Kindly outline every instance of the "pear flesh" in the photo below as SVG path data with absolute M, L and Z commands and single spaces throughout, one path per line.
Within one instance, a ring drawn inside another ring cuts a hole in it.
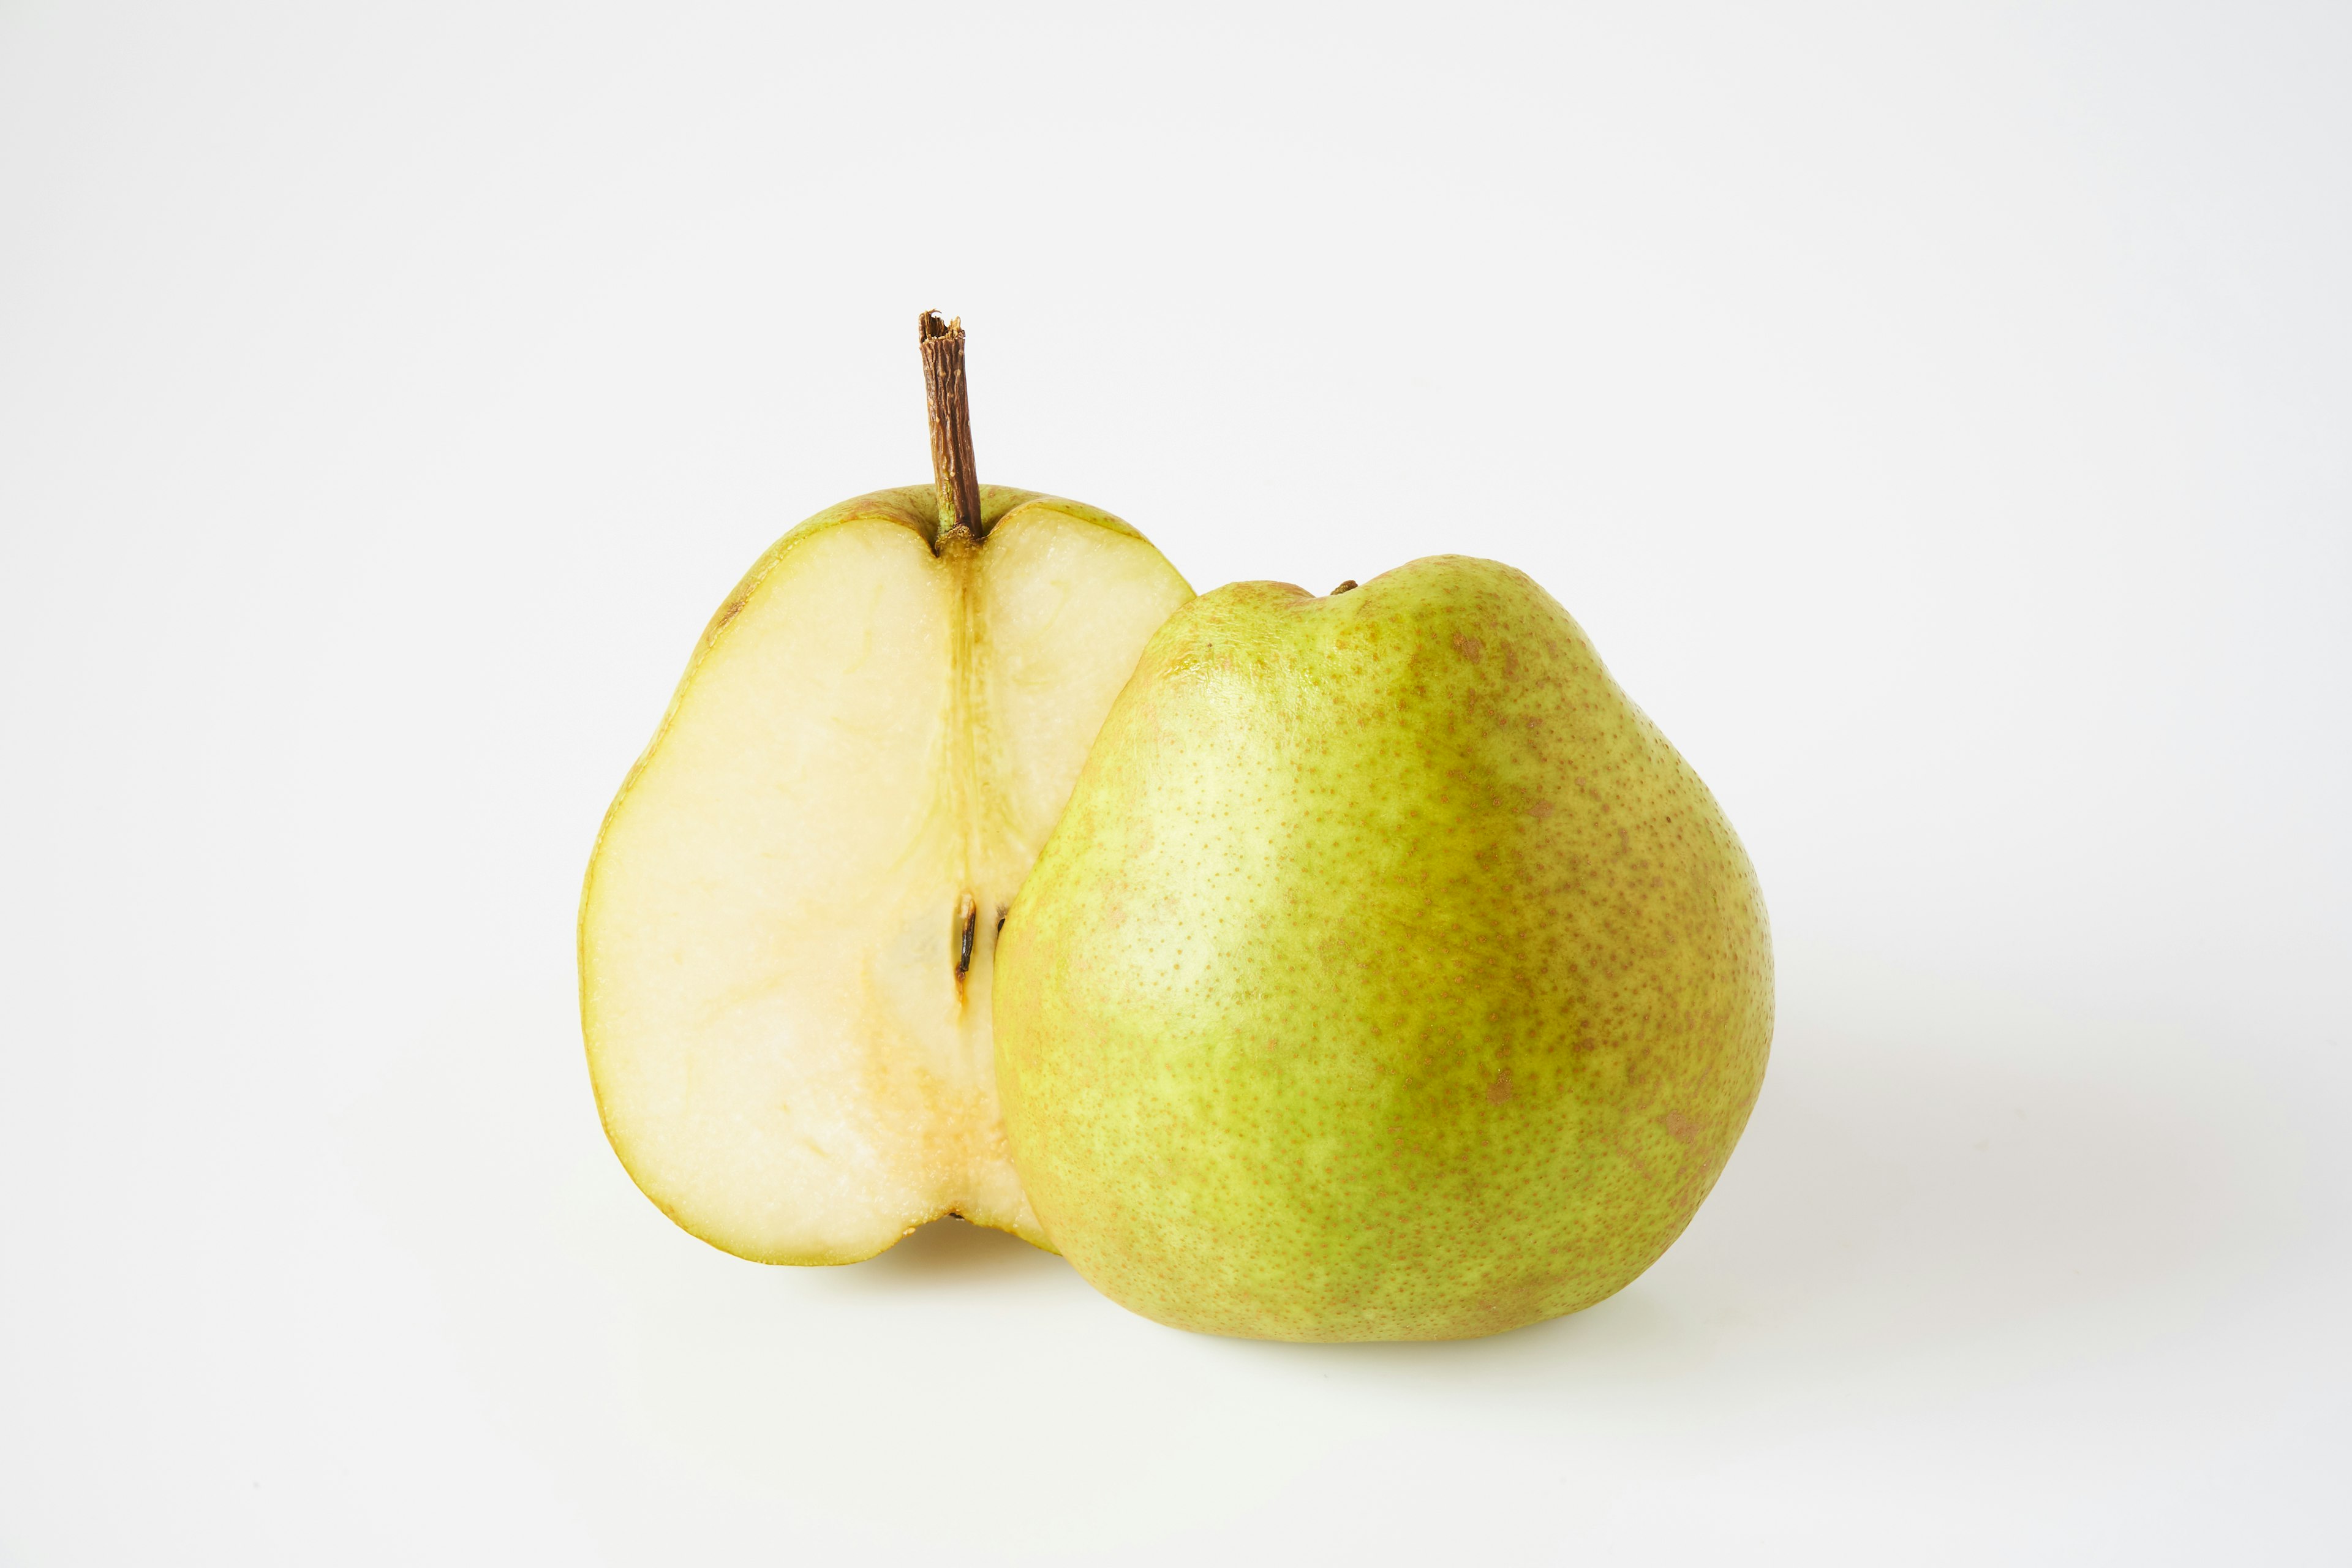
M 593 1086 L 608 1138 L 641 1190 L 684 1228 L 726 1251 L 766 1262 L 845 1263 L 874 1255 L 924 1221 L 952 1214 L 1045 1243 L 1002 1135 L 990 1024 L 997 929 L 1060 812 L 1096 731 L 1149 636 L 1192 591 L 1152 546 L 1118 519 L 1076 503 L 992 487 L 982 490 L 982 536 L 940 527 L 929 488 L 882 492 L 832 508 L 792 531 L 762 558 L 709 623 L 656 736 L 614 799 L 591 864 L 579 922 L 583 1023 Z
M 1002 937 L 995 978 L 998 1066 L 1012 1149 L 1046 1235 L 1083 1275 L 1111 1298 L 1162 1323 L 1232 1335 L 1307 1341 L 1456 1338 L 1507 1330 L 1589 1306 L 1629 1283 L 1679 1235 L 1722 1171 L 1761 1085 L 1772 1026 L 1771 963 L 1763 899 L 1740 843 L 1701 781 L 1611 679 L 1582 631 L 1530 578 L 1492 562 L 1437 556 L 1323 598 L 1280 583 L 1235 584 L 1191 602 L 1155 635 L 1109 717 Z

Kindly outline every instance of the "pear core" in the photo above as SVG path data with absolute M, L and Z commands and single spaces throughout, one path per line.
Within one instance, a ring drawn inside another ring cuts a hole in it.
M 1511 1329 L 1592 1305 L 1639 1275 L 1681 1232 L 1720 1174 L 1758 1095 L 1772 1031 L 1771 962 L 1763 900 L 1745 853 L 1704 784 L 1612 679 L 1580 628 L 1526 575 L 1489 561 L 1436 556 L 1322 598 L 1281 583 L 1233 584 L 1179 609 L 1146 647 L 1005 929 L 996 963 L 996 1038 L 1006 1127 L 1031 1199 L 1051 1241 L 1098 1289 L 1158 1321 L 1229 1335 L 1309 1341 L 1456 1338 Z
M 610 1142 L 638 1186 L 681 1226 L 723 1250 L 766 1262 L 844 1263 L 872 1256 L 925 1221 L 950 1214 L 1045 1243 L 1005 1148 L 997 1103 L 990 1007 L 997 928 L 1063 806 L 1098 725 L 1149 636 L 1192 591 L 1150 543 L 1118 519 L 1077 503 L 991 486 L 982 489 L 983 536 L 939 528 L 935 492 L 923 486 L 867 495 L 812 517 L 766 552 L 710 621 L 656 737 L 622 787 L 604 822 L 583 889 L 579 934 L 583 1026 L 595 1095 Z

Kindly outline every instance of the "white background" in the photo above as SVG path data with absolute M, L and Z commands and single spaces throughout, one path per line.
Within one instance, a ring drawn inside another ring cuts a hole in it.
M 2352 743 L 2352 14 L 2340 5 L 1308 8 L 478 5 L 122 6 L 7 2 L 0 19 L 0 1552 L 9 1564 L 1242 1562 L 2336 1563 L 2352 1553 L 2347 783 Z M 711 608 L 772 536 L 835 500 L 927 476 L 913 321 L 929 305 L 968 322 L 982 475 L 1093 500 L 1138 522 L 1199 587 L 1261 576 L 1325 587 L 1444 549 L 1509 560 L 1556 593 L 1720 796 L 1758 862 L 1776 921 L 1781 1009 L 1770 1079 L 1719 1191 L 1674 1252 L 1621 1296 L 1580 1316 L 1473 1344 L 1305 1348 L 1191 1338 L 1124 1314 L 1045 1254 L 945 1226 L 852 1269 L 763 1270 L 693 1242 L 638 1197 L 600 1137 L 576 1037 L 572 919 L 593 831 Z

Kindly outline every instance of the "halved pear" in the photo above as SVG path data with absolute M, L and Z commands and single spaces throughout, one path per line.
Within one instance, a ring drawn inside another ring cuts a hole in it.
M 709 623 L 657 733 L 609 809 L 585 881 L 579 932 L 584 1032 L 594 1089 L 609 1140 L 639 1187 L 681 1226 L 723 1250 L 763 1262 L 846 1263 L 875 1255 L 925 1221 L 950 1214 L 1045 1244 L 1009 1158 L 999 1115 L 991 1026 L 991 982 L 998 926 L 1063 808 L 1097 731 L 1150 637 L 1192 591 L 1150 544 L 1118 518 L 1071 501 L 990 486 L 981 491 L 981 529 L 942 528 L 934 489 L 879 491 L 824 511 L 787 534 L 755 565 Z

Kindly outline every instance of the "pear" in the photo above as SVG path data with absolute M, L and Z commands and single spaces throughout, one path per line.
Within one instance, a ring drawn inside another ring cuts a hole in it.
M 935 485 L 865 495 L 810 518 L 762 555 L 709 622 L 658 731 L 606 816 L 586 879 L 578 927 L 583 1026 L 595 1098 L 611 1143 L 638 1186 L 682 1227 L 721 1249 L 763 1262 L 843 1263 L 872 1256 L 925 1221 L 950 1214 L 1045 1243 L 1007 1153 L 998 1110 L 991 1026 L 992 968 L 998 926 L 1062 808 L 1097 727 L 1150 634 L 1192 590 L 1138 531 L 1095 508 L 972 479 L 959 330 L 925 316 L 926 363 L 932 374 Z
M 1765 909 L 1749 861 L 1707 788 L 1612 680 L 1578 625 L 1528 576 L 1493 562 L 1440 555 L 1319 598 L 1284 584 L 1238 583 L 1192 601 L 1154 635 L 1110 714 L 999 942 L 995 1004 L 997 1068 L 1013 1157 L 1049 1240 L 1114 1300 L 1162 1323 L 1220 1334 L 1300 1341 L 1463 1338 L 1507 1330 L 1589 1307 L 1631 1282 L 1682 1232 L 1720 1173 L 1759 1092 L 1772 1030 L 1771 966 Z

